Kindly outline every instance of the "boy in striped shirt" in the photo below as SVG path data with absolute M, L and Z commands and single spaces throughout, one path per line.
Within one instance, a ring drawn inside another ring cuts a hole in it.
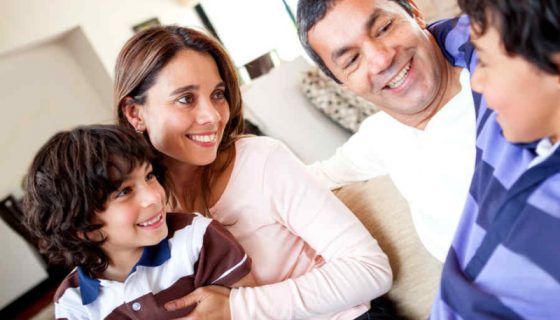
M 468 68 L 471 72 L 471 82 L 477 114 L 477 148 L 476 167 L 464 212 L 444 266 L 440 291 L 432 309 L 431 319 L 560 319 L 560 59 L 560 6 L 556 0 L 459 0 L 460 7 L 470 16 L 438 22 L 433 26 L 437 32 L 436 38 L 446 57 L 453 65 Z

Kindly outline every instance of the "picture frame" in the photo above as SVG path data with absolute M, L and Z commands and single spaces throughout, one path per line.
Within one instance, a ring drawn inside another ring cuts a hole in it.
M 143 30 L 147 29 L 154 26 L 160 26 L 161 24 L 158 18 L 156 17 L 154 17 L 147 20 L 137 24 L 132 27 L 133 31 L 136 33 Z

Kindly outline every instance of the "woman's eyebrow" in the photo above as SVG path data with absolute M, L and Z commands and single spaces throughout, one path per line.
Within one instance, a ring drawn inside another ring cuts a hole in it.
M 170 95 L 176 95 L 183 92 L 188 91 L 198 90 L 199 88 L 199 86 L 197 85 L 188 85 L 186 86 L 180 87 L 172 91 Z

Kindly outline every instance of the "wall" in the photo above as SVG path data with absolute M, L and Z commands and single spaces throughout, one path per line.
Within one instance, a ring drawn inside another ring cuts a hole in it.
M 108 73 L 112 75 L 113 65 L 119 50 L 127 39 L 132 35 L 132 26 L 153 17 L 158 17 L 162 24 L 178 24 L 194 26 L 202 25 L 194 11 L 185 6 L 180 6 L 176 0 L 121 0 L 117 2 L 109 0 L 3 0 L 0 3 L 0 54 L 25 47 L 60 35 L 78 26 L 81 27 Z
M 112 122 L 111 105 L 106 103 L 107 97 L 102 97 L 75 57 L 73 50 L 68 47 L 68 43 L 80 44 L 80 30 L 75 30 L 62 39 L 50 42 L 0 57 L 0 104 L 2 108 L 2 124 L 0 128 L 0 147 L 3 155 L 0 159 L 0 195 L 11 193 L 21 197 L 21 181 L 35 153 L 55 132 L 82 124 L 98 122 Z M 0 243 L 2 243 L 0 282 L 2 286 L 0 293 L 0 308 L 44 278 L 45 273 L 38 261 L 23 241 L 10 229 L 0 221 Z M 87 63 L 93 65 L 101 63 L 94 60 Z

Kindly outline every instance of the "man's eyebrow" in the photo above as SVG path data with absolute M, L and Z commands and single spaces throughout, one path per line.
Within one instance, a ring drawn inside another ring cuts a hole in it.
M 186 86 L 180 87 L 172 91 L 170 95 L 173 96 L 186 91 L 196 90 L 200 87 L 196 85 L 188 85 Z
M 371 14 L 368 18 L 368 19 L 364 26 L 365 32 L 368 33 L 370 29 L 374 26 L 380 16 L 383 15 L 384 11 L 378 8 L 376 8 Z M 332 62 L 333 61 L 335 61 L 346 53 L 350 50 L 350 47 L 346 46 L 334 51 L 331 55 Z
M 385 12 L 384 10 L 377 8 L 376 8 L 369 17 L 365 25 L 365 31 L 368 32 L 375 24 L 380 16 L 382 16 Z

